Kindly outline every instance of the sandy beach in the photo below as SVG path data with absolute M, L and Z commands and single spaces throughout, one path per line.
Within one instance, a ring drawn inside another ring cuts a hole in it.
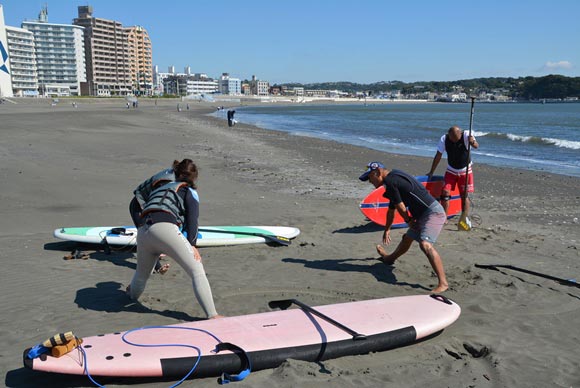
M 0 212 L 1 273 L 0 292 L 2 302 L 0 366 L 6 387 L 94 387 L 86 377 L 36 373 L 23 367 L 22 351 L 56 333 L 72 330 L 81 337 L 151 325 L 173 324 L 203 317 L 203 311 L 195 300 L 188 277 L 175 262 L 167 274 L 151 276 L 140 306 L 130 302 L 124 293 L 136 266 L 135 251 L 124 249 L 108 254 L 97 246 L 81 246 L 56 240 L 51 231 L 62 226 L 130 225 L 128 206 L 135 186 L 176 159 L 192 158 L 200 168 L 201 225 L 286 225 L 300 228 L 302 233 L 288 248 L 263 245 L 203 248 L 201 252 L 219 314 L 230 316 L 269 311 L 268 301 L 292 297 L 313 305 L 428 293 L 437 283 L 428 262 L 416 244 L 392 267 L 379 263 L 374 246 L 381 241 L 382 228 L 366 222 L 357 205 L 373 187 L 356 179 L 372 159 L 416 175 L 427 173 L 432 159 L 389 154 L 363 148 L 256 128 L 241 123 L 230 129 L 226 122 L 205 115 L 224 103 L 189 102 L 191 109 L 177 112 L 175 100 L 141 101 L 138 109 L 126 109 L 124 100 L 79 100 L 77 109 L 63 99 L 54 107 L 47 100 L 16 100 L 17 104 L 0 104 L 0 176 L 2 180 Z M 508 270 L 494 271 L 476 268 L 475 264 L 508 264 L 566 279 L 580 280 L 580 178 L 531 171 L 499 168 L 475 164 L 474 211 L 483 221 L 470 232 L 457 232 L 454 221 L 445 227 L 436 245 L 443 261 L 451 288 L 444 294 L 462 307 L 461 318 L 435 338 L 395 350 L 312 363 L 290 360 L 275 369 L 254 372 L 237 387 L 580 387 L 580 289 L 535 276 Z M 166 387 L 173 382 L 97 379 L 109 387 Z M 216 387 L 216 378 L 186 381 L 182 386 Z M 90 255 L 88 260 L 62 260 L 75 247 Z M 400 228 L 391 234 L 397 243 L 405 230 Z M 443 175 L 445 163 L 441 162 L 437 173 Z

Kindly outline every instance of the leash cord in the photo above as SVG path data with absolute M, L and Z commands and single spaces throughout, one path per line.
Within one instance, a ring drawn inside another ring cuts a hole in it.
M 123 334 L 122 339 L 124 342 L 132 346 L 141 347 L 184 347 L 196 350 L 197 354 L 197 358 L 194 364 L 187 374 L 180 380 L 176 383 L 170 386 L 170 388 L 176 387 L 185 381 L 196 369 L 201 359 L 201 349 L 193 345 L 185 344 L 141 344 L 130 341 L 125 337 L 133 332 L 150 329 L 173 329 L 197 331 L 204 333 L 216 340 L 217 343 L 221 343 L 221 340 L 211 332 L 201 329 L 177 326 L 146 326 L 139 328 L 131 329 Z M 89 372 L 88 359 L 85 351 L 81 346 L 78 347 L 83 356 L 84 367 L 84 371 L 88 378 L 98 387 L 104 387 L 104 386 L 95 381 Z

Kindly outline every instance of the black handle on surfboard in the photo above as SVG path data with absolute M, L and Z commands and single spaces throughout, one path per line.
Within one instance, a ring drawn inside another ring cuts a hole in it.
M 349 328 L 324 314 L 308 305 L 295 299 L 287 299 L 285 300 L 270 301 L 268 304 L 270 308 L 278 308 L 284 310 L 294 304 L 298 306 L 303 310 L 317 316 L 351 335 L 353 338 L 353 340 L 364 340 L 367 338 L 366 335 L 357 332 Z
M 501 264 L 491 265 L 475 264 L 475 268 L 488 269 L 499 271 L 498 268 L 502 268 L 509 269 L 548 279 L 556 281 L 566 285 L 575 287 L 580 288 L 580 284 L 574 281 L 556 277 L 549 275 L 510 265 L 503 265 Z
M 203 228 L 199 228 L 198 231 L 203 232 L 223 233 L 234 234 L 249 235 L 254 236 L 261 237 L 272 242 L 285 246 L 291 245 L 291 240 L 287 237 L 271 235 L 267 234 L 251 232 L 232 231 L 222 230 L 218 230 Z

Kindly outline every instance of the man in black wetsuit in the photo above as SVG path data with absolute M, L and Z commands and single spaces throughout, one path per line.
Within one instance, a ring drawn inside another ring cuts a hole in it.
M 422 251 L 426 256 L 438 278 L 438 286 L 431 291 L 438 293 L 448 290 L 448 286 L 441 258 L 433 246 L 446 220 L 445 212 L 439 202 L 429 194 L 425 187 L 412 176 L 400 170 L 387 170 L 381 162 L 372 162 L 367 165 L 367 170 L 358 178 L 362 181 L 370 181 L 376 188 L 385 185 L 385 196 L 389 201 L 389 208 L 387 212 L 385 229 L 382 243 L 388 246 L 391 242 L 390 232 L 396 211 L 401 215 L 409 227 L 398 246 L 391 254 L 387 253 L 383 246 L 377 245 L 376 249 L 381 256 L 380 261 L 391 266 L 397 259 L 408 251 L 413 241 L 417 241 Z

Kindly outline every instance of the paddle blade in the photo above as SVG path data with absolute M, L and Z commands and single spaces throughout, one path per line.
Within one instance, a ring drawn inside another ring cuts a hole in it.
M 467 216 L 464 216 L 462 215 L 458 223 L 458 230 L 461 231 L 469 231 L 472 229 L 472 225 L 471 222 Z

